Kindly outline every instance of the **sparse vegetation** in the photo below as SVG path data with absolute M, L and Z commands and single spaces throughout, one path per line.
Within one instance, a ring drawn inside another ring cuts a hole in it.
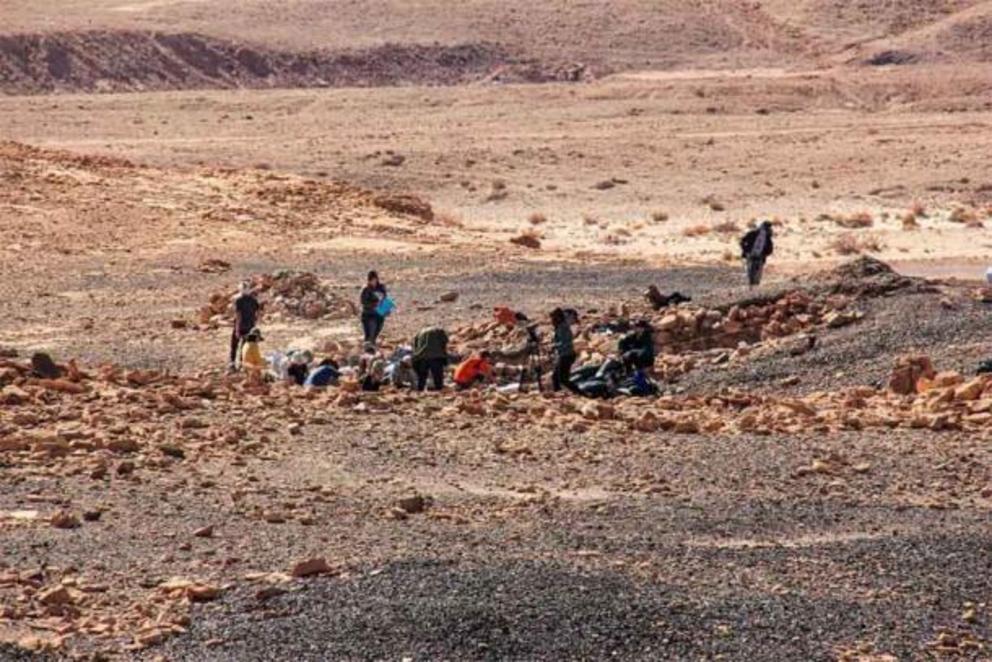
M 690 226 L 683 229 L 682 234 L 685 236 L 690 238 L 704 236 L 711 232 L 711 227 L 704 224 L 698 224 Z
M 977 215 L 974 210 L 959 206 L 952 210 L 948 218 L 949 221 L 962 224 L 969 225 L 979 221 Z
M 841 227 L 848 229 L 860 229 L 872 227 L 874 223 L 873 217 L 869 212 L 863 211 L 844 216 L 833 217 L 834 222 Z
M 722 234 L 731 234 L 739 232 L 739 228 L 736 222 L 728 220 L 714 224 L 711 231 Z
M 651 218 L 653 222 L 660 223 L 667 222 L 670 218 L 668 213 L 663 211 L 656 211 L 651 214 Z
M 532 225 L 538 225 L 546 223 L 548 219 L 543 213 L 537 212 L 533 212 L 528 218 L 528 222 Z
M 837 255 L 848 256 L 857 255 L 866 252 L 880 252 L 883 248 L 878 236 L 870 235 L 863 237 L 859 237 L 853 233 L 844 233 L 835 238 L 831 243 L 831 247 Z
M 908 231 L 913 231 L 919 229 L 919 224 L 917 220 L 917 215 L 910 211 L 903 216 L 901 220 L 903 230 Z

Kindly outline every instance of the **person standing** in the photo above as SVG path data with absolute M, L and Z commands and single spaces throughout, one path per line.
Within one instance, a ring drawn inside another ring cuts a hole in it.
M 764 221 L 758 227 L 747 232 L 741 239 L 740 243 L 742 252 L 742 257 L 745 261 L 749 286 L 753 288 L 760 285 L 763 270 L 767 259 L 774 251 L 772 224 L 768 221 Z
M 444 329 L 437 327 L 429 327 L 420 331 L 413 340 L 413 348 L 412 361 L 417 380 L 417 390 L 422 391 L 426 388 L 428 373 L 431 377 L 433 382 L 433 390 L 439 391 L 443 388 L 444 372 L 448 362 L 448 336 Z
M 379 310 L 379 306 L 387 297 L 386 287 L 381 283 L 377 272 L 373 270 L 368 273 L 366 286 L 361 291 L 360 297 L 361 311 L 361 320 L 364 336 L 364 342 L 375 344 L 384 324 L 385 318 Z
M 550 314 L 550 319 L 554 329 L 553 341 L 554 363 L 552 374 L 552 390 L 556 392 L 561 390 L 562 386 L 578 394 L 578 389 L 571 379 L 571 369 L 577 358 L 575 350 L 573 333 L 567 316 L 561 308 L 556 308 Z
M 230 344 L 229 367 L 233 373 L 237 368 L 240 357 L 241 346 L 250 332 L 255 329 L 261 307 L 249 281 L 244 281 L 240 286 L 239 293 L 234 301 L 234 311 L 235 315 Z

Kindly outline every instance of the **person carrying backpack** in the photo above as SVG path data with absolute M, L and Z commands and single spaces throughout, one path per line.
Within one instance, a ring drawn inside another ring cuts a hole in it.
M 387 298 L 387 292 L 385 286 L 381 283 L 377 272 L 373 270 L 368 273 L 366 286 L 360 292 L 361 316 L 361 321 L 364 337 L 364 342 L 375 344 L 384 326 L 385 317 L 380 310 L 380 306 Z
M 742 257 L 745 261 L 748 281 L 750 288 L 760 285 L 763 270 L 766 260 L 774 252 L 772 224 L 768 221 L 764 221 L 756 228 L 749 231 L 742 237 L 740 242 L 742 253 Z

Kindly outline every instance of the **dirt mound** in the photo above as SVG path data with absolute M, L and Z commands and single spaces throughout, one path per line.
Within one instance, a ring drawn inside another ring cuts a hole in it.
M 548 65 L 516 57 L 499 45 L 488 43 L 449 45 L 405 45 L 389 44 L 360 50 L 288 52 L 198 34 L 131 31 L 57 32 L 59 33 L 0 35 L 0 91 L 11 94 L 60 92 L 131 91 L 212 88 L 365 87 L 413 84 L 448 85 L 490 80 L 532 82 L 579 80 L 586 74 L 581 67 Z

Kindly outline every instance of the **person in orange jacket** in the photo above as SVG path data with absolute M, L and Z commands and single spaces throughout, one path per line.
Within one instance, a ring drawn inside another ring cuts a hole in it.
M 486 351 L 482 351 L 471 356 L 458 365 L 454 372 L 454 381 L 457 387 L 463 389 L 469 388 L 477 383 L 491 379 L 493 372 L 492 356 L 490 352 Z

